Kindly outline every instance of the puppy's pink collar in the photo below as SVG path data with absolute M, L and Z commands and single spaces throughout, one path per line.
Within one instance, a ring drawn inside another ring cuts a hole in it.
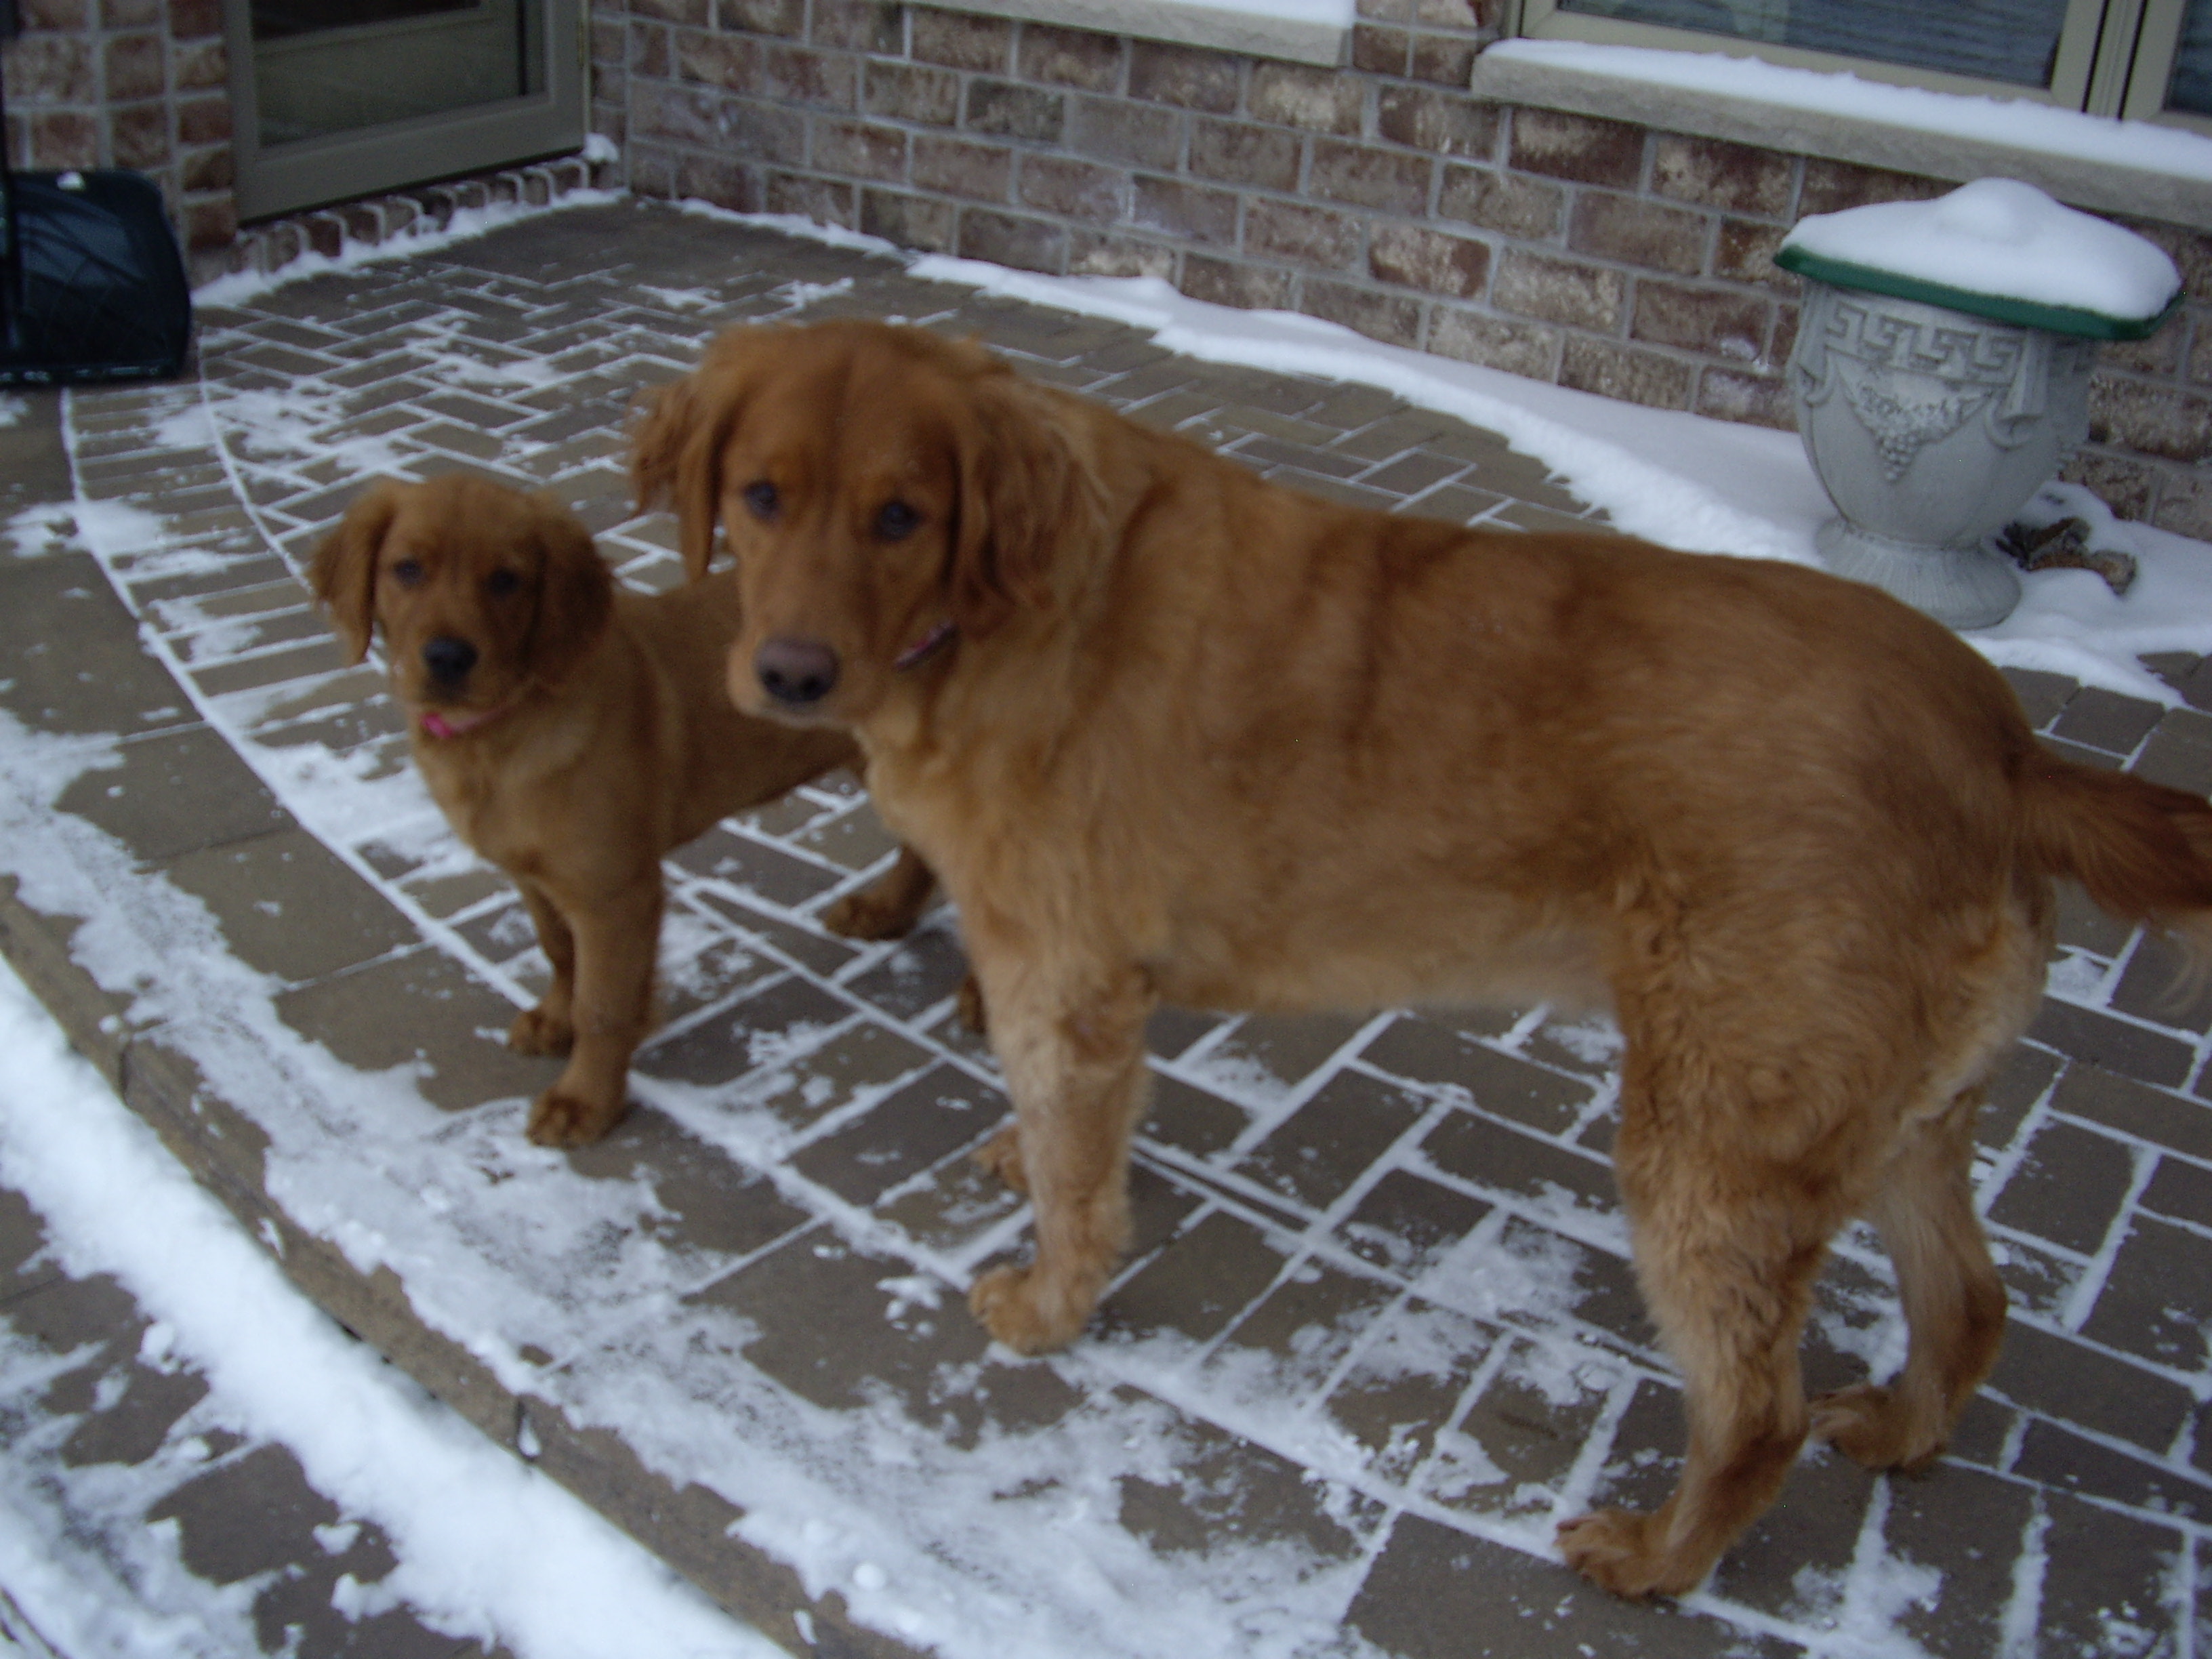
M 947 618 L 937 623 L 920 641 L 909 647 L 895 659 L 894 668 L 902 672 L 917 666 L 937 653 L 957 635 L 957 625 Z
M 501 705 L 492 709 L 449 717 L 435 709 L 426 711 L 417 722 L 423 735 L 432 739 L 442 741 L 463 736 L 479 729 L 506 711 L 507 705 Z

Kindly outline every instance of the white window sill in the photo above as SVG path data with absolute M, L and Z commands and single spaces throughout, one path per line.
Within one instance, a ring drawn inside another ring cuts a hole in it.
M 1348 0 L 1287 0 L 1279 12 L 1197 3 L 1193 0 L 948 0 L 951 9 L 1335 68 L 1347 62 L 1352 10 Z
M 1945 94 L 1760 63 L 1748 58 L 1551 40 L 1515 40 L 1492 46 L 1476 59 L 1470 89 L 1480 98 L 1624 120 L 1668 131 L 1960 181 L 1992 175 L 2021 179 L 2079 207 L 2212 230 L 2212 138 L 2179 128 L 2094 117 L 2029 102 Z

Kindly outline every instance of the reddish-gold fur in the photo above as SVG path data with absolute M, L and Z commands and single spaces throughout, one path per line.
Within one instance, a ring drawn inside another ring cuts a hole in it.
M 581 1145 L 604 1137 L 624 1112 L 629 1060 L 651 1024 L 652 984 L 663 896 L 660 858 L 717 822 L 858 757 L 849 737 L 752 720 L 734 710 L 721 690 L 726 656 L 738 624 L 735 582 L 724 576 L 655 598 L 618 590 L 585 528 L 558 502 L 459 474 L 416 485 L 382 481 L 364 491 L 316 552 L 312 579 L 356 662 L 380 632 L 417 767 L 459 835 L 517 883 L 554 972 L 543 1000 L 513 1022 L 508 1042 L 521 1052 L 567 1054 L 566 1069 L 532 1107 L 527 1133 L 544 1145 Z M 929 872 L 908 854 L 881 884 L 850 896 L 825 919 L 831 927 L 872 938 L 903 932 L 928 899 Z M 477 659 L 459 684 L 441 684 L 427 667 L 422 647 L 432 640 L 466 641 Z M 443 738 L 425 728 L 432 714 L 457 725 L 486 715 L 482 726 Z
M 1971 1123 L 1986 1076 L 2037 1006 L 2051 927 L 2051 878 L 2071 874 L 2118 912 L 2200 927 L 2212 896 L 2212 811 L 2192 797 L 2072 766 L 2039 748 L 2003 679 L 1951 635 L 1872 589 L 1777 563 L 1686 556 L 1609 536 L 1488 534 L 1341 507 L 1275 489 L 1199 447 L 1016 377 L 977 349 L 872 324 L 725 334 L 640 431 L 639 478 L 678 500 L 687 554 L 703 569 L 719 519 L 738 561 L 744 615 L 729 676 L 740 706 L 780 715 L 754 672 L 764 641 L 823 642 L 842 664 L 833 691 L 796 714 L 856 732 L 883 815 L 938 869 L 957 904 L 1017 1113 L 988 1156 L 1036 1201 L 1036 1261 L 986 1273 L 971 1299 L 994 1336 L 1024 1352 L 1066 1343 L 1087 1319 L 1127 1237 L 1126 1156 L 1144 1093 L 1144 1021 L 1157 1002 L 1279 1010 L 1543 999 L 1610 1007 L 1626 1038 L 1616 1165 L 1645 1296 L 1686 1381 L 1691 1446 L 1680 1489 L 1656 1515 L 1601 1510 L 1560 1529 L 1569 1561 L 1626 1595 L 1685 1592 L 1773 1497 L 1808 1430 L 1872 1466 L 1912 1466 L 1933 1456 L 1996 1355 L 2005 1302 L 1970 1202 Z M 1900 1376 L 1806 1401 L 1796 1352 L 1812 1285 L 1833 1232 L 1863 1213 L 1895 1257 L 1911 1340 Z M 908 669 L 897 660 L 949 619 L 957 639 Z M 892 498 L 919 514 L 918 527 L 887 539 L 877 526 Z M 778 493 L 764 514 L 746 491 L 765 479 Z

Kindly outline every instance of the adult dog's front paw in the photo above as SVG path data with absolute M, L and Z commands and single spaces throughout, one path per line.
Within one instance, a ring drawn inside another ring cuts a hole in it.
M 520 1054 L 566 1056 L 573 1047 L 574 1030 L 568 1018 L 549 1012 L 543 1004 L 521 1012 L 510 1025 L 507 1041 L 510 1048 Z
M 1018 1121 L 1009 1121 L 972 1154 L 975 1162 L 983 1170 L 997 1176 L 1003 1183 L 1018 1194 L 1026 1194 L 1030 1188 L 1023 1160 Z
M 1931 1461 L 1943 1449 L 1943 1439 L 1916 1424 L 1906 1398 L 1889 1387 L 1863 1382 L 1814 1398 L 1809 1403 L 1809 1436 L 1827 1442 L 1860 1465 L 1871 1469 L 1916 1470 Z
M 1556 1540 L 1569 1566 L 1602 1588 L 1630 1599 L 1679 1595 L 1694 1587 L 1703 1571 L 1684 1579 L 1662 1549 L 1656 1516 L 1614 1509 L 1595 1511 L 1559 1525 Z
M 1079 1333 L 1091 1311 L 1088 1301 L 1077 1307 L 1064 1293 L 1058 1293 L 1031 1268 L 1003 1265 L 983 1274 L 970 1291 L 970 1308 L 996 1340 L 1022 1354 L 1036 1354 L 1064 1346 Z
M 527 1139 L 538 1145 L 551 1147 L 574 1147 L 589 1145 L 602 1139 L 624 1115 L 628 1103 L 618 1097 L 611 1104 L 586 1101 L 556 1088 L 541 1095 L 533 1103 L 526 1125 Z

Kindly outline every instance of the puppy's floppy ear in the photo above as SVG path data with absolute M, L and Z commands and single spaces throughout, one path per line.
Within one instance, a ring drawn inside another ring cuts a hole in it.
M 538 593 L 527 657 L 534 671 L 553 678 L 592 647 L 609 623 L 613 610 L 613 578 L 587 530 L 564 505 L 543 496 L 530 532 L 540 551 Z
M 678 516 L 680 550 L 690 580 L 703 579 L 712 561 L 720 492 L 722 453 L 735 429 L 763 343 L 781 330 L 741 327 L 726 331 L 711 343 L 699 368 L 690 375 L 642 396 L 633 434 L 631 472 L 637 504 L 642 511 L 668 502 Z
M 364 659 L 373 636 L 375 572 L 379 551 L 397 514 L 404 486 L 394 480 L 378 480 L 355 499 L 337 527 L 320 543 L 313 557 L 310 575 L 313 594 L 328 610 L 347 649 L 350 665 Z
M 979 638 L 1002 624 L 1019 605 L 1042 606 L 1050 602 L 1049 571 L 1061 544 L 1084 542 L 1095 533 L 1098 489 L 1090 470 L 1079 456 L 1063 413 L 1053 400 L 995 363 L 971 386 L 970 416 L 958 435 L 959 500 L 949 585 L 953 617 L 963 635 Z

